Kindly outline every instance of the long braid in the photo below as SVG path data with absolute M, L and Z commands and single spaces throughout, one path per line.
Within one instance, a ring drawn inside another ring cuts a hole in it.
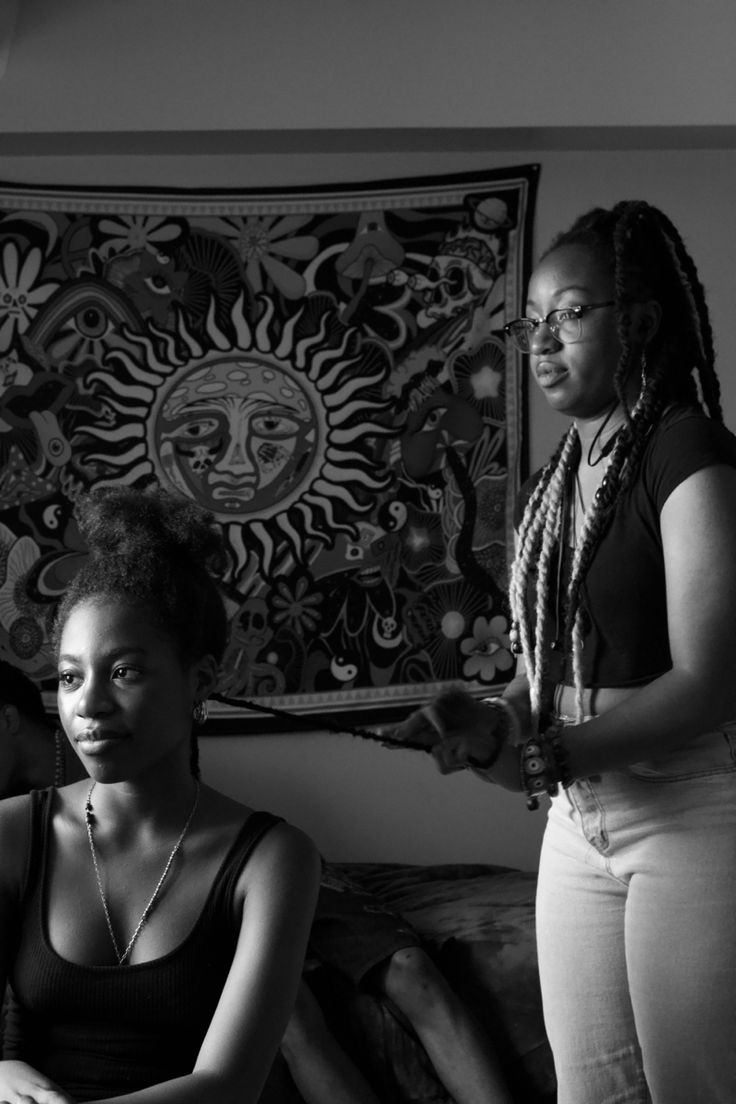
M 555 455 L 547 466 L 534 493 L 527 504 L 520 528 L 518 548 L 512 567 L 510 599 L 513 619 L 518 626 L 521 646 L 527 660 L 532 717 L 536 720 L 541 712 L 546 664 L 547 644 L 545 626 L 550 592 L 550 575 L 553 552 L 558 541 L 566 539 L 562 529 L 562 506 L 566 482 L 571 468 L 571 460 L 578 442 L 576 427 L 571 426 L 563 438 Z M 535 589 L 534 628 L 533 632 L 527 612 L 527 600 L 532 566 L 536 566 L 537 575 Z
M 720 399 L 721 393 L 720 381 L 715 371 L 715 352 L 712 328 L 703 287 L 694 262 L 687 250 L 678 231 L 666 216 L 659 211 L 659 216 L 682 273 L 685 286 L 693 308 L 693 318 L 697 323 L 698 329 L 697 333 L 701 356 L 695 367 L 701 392 L 706 410 L 713 419 L 719 422 L 724 421 Z
M 563 530 L 563 505 L 566 486 L 571 467 L 570 460 L 574 446 L 577 442 L 577 430 L 573 427 L 567 435 L 558 465 L 552 475 L 543 505 L 544 520 L 537 562 L 537 572 L 535 617 L 536 625 L 533 672 L 535 691 L 532 701 L 532 715 L 536 717 L 541 710 L 543 689 L 547 664 L 547 642 L 545 630 L 550 592 L 550 571 L 553 553 L 556 547 L 567 539 Z
M 582 722 L 584 711 L 584 681 L 583 658 L 585 627 L 582 593 L 585 577 L 622 494 L 635 478 L 648 437 L 666 404 L 672 401 L 702 407 L 712 418 L 721 422 L 720 388 L 714 366 L 713 337 L 703 289 L 695 266 L 673 224 L 660 211 L 642 202 L 623 202 L 610 211 L 595 208 L 552 243 L 546 255 L 565 245 L 581 245 L 595 252 L 613 271 L 621 353 L 613 384 L 626 413 L 626 423 L 619 432 L 603 480 L 587 513 L 575 551 L 565 599 L 564 645 L 571 658 L 577 719 Z M 550 605 L 550 547 L 559 529 L 562 494 L 577 436 L 572 427 L 543 473 L 539 486 L 528 502 L 520 528 L 518 549 L 512 569 L 511 608 L 528 668 L 532 713 L 539 716 L 546 663 L 545 621 Z M 661 326 L 648 345 L 649 363 L 631 339 L 632 304 L 654 299 L 661 305 Z M 634 408 L 629 412 L 627 398 L 631 373 L 641 370 L 641 390 Z M 533 563 L 539 562 L 533 614 L 528 608 L 528 582 Z

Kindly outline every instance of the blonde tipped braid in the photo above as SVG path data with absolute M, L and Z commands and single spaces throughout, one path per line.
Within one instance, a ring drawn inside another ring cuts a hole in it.
M 566 535 L 561 532 L 563 495 L 578 437 L 574 423 L 566 433 L 557 463 L 552 470 L 546 469 L 525 509 L 519 531 L 518 549 L 512 565 L 510 596 L 512 616 L 519 627 L 520 645 L 526 658 L 532 716 L 536 723 L 541 712 L 547 643 L 544 629 L 550 598 L 550 569 L 556 540 L 566 540 Z M 572 625 L 570 632 L 571 660 L 576 704 L 576 720 L 581 723 L 585 715 L 582 654 L 584 643 L 584 615 L 579 603 L 572 614 L 573 596 L 577 591 L 581 576 L 587 568 L 587 555 L 591 538 L 595 539 L 603 508 L 601 494 L 597 492 L 590 508 L 586 513 L 580 537 L 575 546 L 567 595 L 567 605 L 572 615 Z M 611 457 L 611 468 L 621 468 L 620 480 L 626 468 L 625 454 L 630 444 L 629 435 L 625 431 L 620 434 Z M 530 569 L 536 559 L 538 569 L 533 616 L 534 627 L 532 648 L 532 628 L 527 610 L 526 597 Z M 635 420 L 642 404 L 641 395 L 630 416 Z
M 526 505 L 517 536 L 517 548 L 511 568 L 510 579 L 510 604 L 513 621 L 517 627 L 521 652 L 527 656 L 531 655 L 530 634 L 525 602 L 529 563 L 532 559 L 528 550 L 534 547 L 536 536 L 543 522 L 543 515 L 539 508 L 544 495 L 552 468 L 550 464 L 543 472 Z
M 517 549 L 511 568 L 510 583 L 510 603 L 512 618 L 517 628 L 521 653 L 527 658 L 527 671 L 529 683 L 532 714 L 538 710 L 539 696 L 535 694 L 536 688 L 532 675 L 533 663 L 529 620 L 525 601 L 531 553 L 536 541 L 537 534 L 543 523 L 544 511 L 539 508 L 543 501 L 545 490 L 545 474 L 544 472 L 526 506 L 519 530 Z
M 533 667 L 535 688 L 532 703 L 532 717 L 537 720 L 541 710 L 543 686 L 546 671 L 548 642 L 545 632 L 551 592 L 550 573 L 554 550 L 566 540 L 566 534 L 562 532 L 563 520 L 563 505 L 572 451 L 577 435 L 577 430 L 568 435 L 559 463 L 550 481 L 543 503 L 544 520 L 538 557 L 535 611 L 535 643 Z
M 541 491 L 532 495 L 526 507 L 520 528 L 518 550 L 512 565 L 510 599 L 513 618 L 519 627 L 520 643 L 527 662 L 531 712 L 533 724 L 537 724 L 541 710 L 547 646 L 545 624 L 550 592 L 550 569 L 556 541 L 564 540 L 566 535 L 561 532 L 561 519 L 565 485 L 570 468 L 572 455 L 577 443 L 577 429 L 573 424 L 566 434 L 556 466 L 546 469 L 540 483 Z M 531 628 L 527 612 L 526 597 L 529 573 L 536 556 L 538 566 L 534 613 L 534 649 L 531 645 Z

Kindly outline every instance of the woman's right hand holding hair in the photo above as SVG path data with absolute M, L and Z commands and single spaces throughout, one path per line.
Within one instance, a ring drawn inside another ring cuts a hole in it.
M 454 688 L 440 694 L 431 704 L 412 713 L 409 718 L 394 730 L 393 737 L 394 741 L 421 742 L 430 750 L 441 773 L 446 774 L 469 768 L 481 771 L 487 779 L 511 790 L 520 790 L 520 751 L 514 736 L 514 728 L 520 729 L 519 722 L 515 727 L 511 712 L 513 705 L 507 708 L 493 702 L 475 699 L 462 688 Z
M 0 1061 L 0 1104 L 75 1104 L 74 1100 L 50 1080 L 25 1062 L 13 1060 Z

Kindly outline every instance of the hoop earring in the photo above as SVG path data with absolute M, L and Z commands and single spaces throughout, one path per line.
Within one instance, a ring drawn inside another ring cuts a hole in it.
M 204 724 L 208 717 L 208 704 L 206 700 L 203 700 L 195 703 L 192 709 L 192 717 L 195 724 L 200 726 Z

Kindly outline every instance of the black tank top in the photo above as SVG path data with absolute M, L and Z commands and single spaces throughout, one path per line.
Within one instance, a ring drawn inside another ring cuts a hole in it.
M 45 918 L 48 842 L 53 789 L 31 793 L 31 842 L 29 869 L 10 980 L 10 1004 L 5 1034 L 4 1057 L 25 1060 L 64 1088 L 74 1100 L 84 1101 L 120 1095 L 191 1072 L 225 983 L 240 932 L 234 904 L 235 886 L 246 862 L 259 840 L 280 819 L 267 812 L 255 812 L 247 819 L 220 866 L 200 916 L 183 942 L 170 953 L 153 961 L 126 966 L 83 966 L 63 960 L 50 946 Z

